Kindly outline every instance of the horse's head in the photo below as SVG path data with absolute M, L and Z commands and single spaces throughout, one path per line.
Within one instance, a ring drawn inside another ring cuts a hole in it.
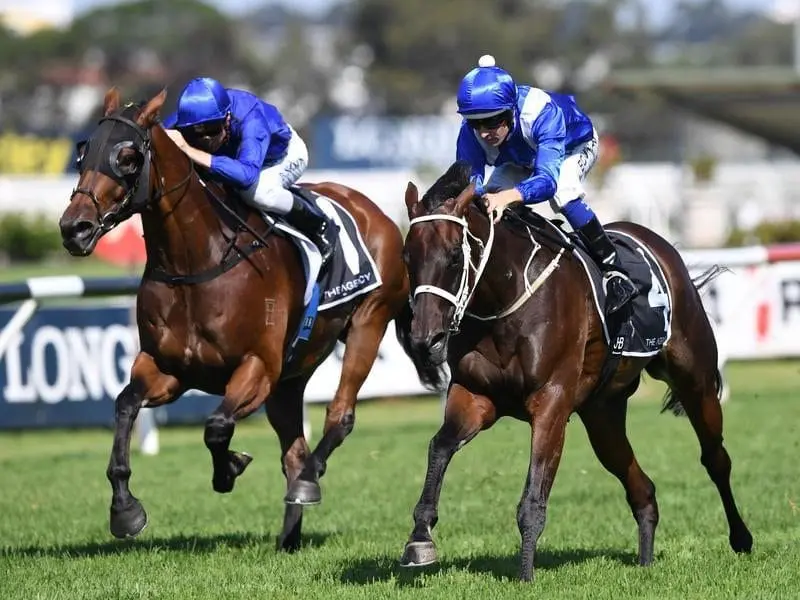
M 119 92 L 115 87 L 106 93 L 104 101 L 104 114 L 87 140 L 78 145 L 78 161 L 79 179 L 59 223 L 64 246 L 72 255 L 86 256 L 92 253 L 100 237 L 145 207 L 151 199 L 151 129 L 158 121 L 158 113 L 166 98 L 166 90 L 162 91 L 143 106 L 130 104 L 121 107 Z
M 444 361 L 450 333 L 457 329 L 469 301 L 470 257 L 469 231 L 465 215 L 475 195 L 474 185 L 468 183 L 469 171 L 465 173 L 463 165 L 457 163 L 419 200 L 416 186 L 409 182 L 405 197 L 411 227 L 405 240 L 404 255 L 412 287 L 413 317 L 411 328 L 411 342 L 417 355 L 424 355 L 433 363 L 440 364 Z

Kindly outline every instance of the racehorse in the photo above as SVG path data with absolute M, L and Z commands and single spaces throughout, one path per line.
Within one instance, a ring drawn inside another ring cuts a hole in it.
M 677 251 L 664 239 L 645 227 L 623 222 L 609 224 L 609 230 L 632 240 L 660 266 L 672 301 L 671 331 L 663 345 L 648 356 L 619 356 L 612 353 L 589 280 L 579 259 L 579 250 L 565 231 L 561 236 L 552 222 L 530 212 L 523 218 L 508 210 L 496 227 L 476 200 L 468 164 L 455 162 L 419 200 L 416 187 L 409 182 L 405 198 L 411 225 L 403 248 L 413 293 L 413 322 L 404 330 L 414 362 L 429 376 L 425 383 L 435 388 L 445 384 L 445 364 L 450 374 L 443 425 L 430 441 L 426 477 L 414 513 L 414 527 L 401 558 L 401 566 L 414 567 L 434 563 L 438 555 L 430 532 L 438 521 L 438 504 L 445 471 L 454 453 L 504 415 L 531 423 L 531 463 L 516 518 L 521 535 L 520 579 L 533 579 L 535 547 L 545 525 L 546 507 L 563 448 L 567 421 L 575 411 L 582 420 L 593 448 L 602 465 L 622 483 L 639 532 L 638 561 L 643 566 L 652 563 L 654 536 L 659 517 L 654 484 L 639 466 L 626 434 L 626 402 L 638 387 L 642 370 L 669 385 L 664 410 L 687 414 L 701 445 L 701 462 L 719 492 L 730 530 L 729 541 L 734 552 L 751 552 L 753 538 L 738 511 L 730 485 L 731 461 L 723 443 L 716 342 L 698 290 L 716 273 L 710 272 L 693 280 Z
M 262 404 L 279 440 L 287 486 L 283 527 L 277 539 L 278 549 L 299 549 L 303 507 L 322 500 L 318 479 L 324 474 L 329 456 L 354 427 L 356 397 L 373 364 L 389 320 L 410 316 L 407 272 L 402 260 L 402 236 L 397 226 L 368 198 L 353 189 L 333 183 L 303 184 L 307 190 L 334 200 L 352 216 L 381 277 L 381 286 L 318 314 L 305 344 L 292 346 L 304 314 L 304 267 L 298 247 L 238 199 L 225 198 L 223 188 L 205 180 L 159 125 L 159 112 L 166 98 L 166 89 L 145 103 L 120 106 L 120 93 L 113 87 L 104 98 L 104 115 L 81 150 L 78 183 L 59 222 L 64 245 L 71 255 L 88 256 L 101 236 L 136 213 L 141 214 L 147 259 L 137 296 L 136 314 L 141 348 L 133 363 L 129 382 L 116 399 L 114 440 L 107 472 L 112 489 L 109 529 L 116 538 L 136 536 L 148 522 L 141 502 L 129 491 L 131 430 L 140 407 L 158 407 L 175 401 L 189 388 L 224 396 L 220 405 L 206 420 L 204 440 L 213 461 L 213 490 L 228 493 L 252 459 L 248 454 L 229 449 L 236 422 L 255 412 Z M 340 382 L 327 411 L 322 437 L 312 453 L 303 434 L 303 392 L 316 367 L 330 354 L 338 339 L 345 343 Z

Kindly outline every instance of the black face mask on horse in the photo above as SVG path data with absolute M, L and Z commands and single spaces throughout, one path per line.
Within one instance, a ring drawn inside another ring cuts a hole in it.
M 75 187 L 69 200 L 82 193 L 90 198 L 97 211 L 100 230 L 98 237 L 145 207 L 149 201 L 149 192 L 151 161 L 150 134 L 130 118 L 138 108 L 135 104 L 127 104 L 121 114 L 112 114 L 101 118 L 97 128 L 87 140 L 78 143 L 76 149 L 77 160 L 76 164 L 79 174 L 89 170 L 106 176 L 119 185 L 124 191 L 123 200 L 106 212 L 102 212 L 99 200 L 93 190 L 88 187 Z

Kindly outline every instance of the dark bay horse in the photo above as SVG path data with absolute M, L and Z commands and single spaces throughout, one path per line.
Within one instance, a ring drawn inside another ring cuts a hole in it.
M 136 535 L 146 526 L 147 514 L 129 489 L 131 428 L 141 406 L 156 407 L 175 401 L 187 389 L 198 389 L 225 398 L 206 422 L 204 438 L 213 462 L 213 490 L 228 493 L 251 460 L 249 455 L 229 449 L 236 422 L 263 406 L 279 440 L 287 486 L 284 522 L 277 543 L 279 549 L 293 550 L 299 548 L 303 506 L 320 502 L 319 478 L 325 471 L 328 458 L 354 427 L 356 397 L 373 364 L 389 320 L 410 316 L 407 272 L 402 260 L 402 237 L 398 228 L 373 202 L 355 190 L 330 182 L 307 187 L 336 201 L 352 215 L 381 276 L 382 285 L 354 299 L 319 313 L 306 346 L 288 361 L 287 351 L 303 314 L 305 277 L 301 255 L 292 241 L 279 235 L 268 235 L 265 220 L 238 200 L 228 203 L 244 215 L 238 223 L 223 209 L 223 188 L 202 181 L 191 162 L 159 126 L 158 115 L 167 95 L 165 90 L 142 105 L 121 105 L 118 91 L 114 87 L 105 96 L 103 117 L 85 146 L 78 184 L 60 221 L 63 244 L 72 255 L 89 256 L 102 235 L 137 212 L 141 214 L 148 262 L 137 295 L 137 319 L 141 348 L 133 364 L 129 383 L 116 399 L 114 441 L 107 472 L 112 489 L 109 529 L 118 539 Z M 340 382 L 329 405 L 321 439 L 312 453 L 303 435 L 303 392 L 314 370 L 330 354 L 338 339 L 346 343 Z
M 702 463 L 719 493 L 728 522 L 730 546 L 737 552 L 751 552 L 753 539 L 736 506 L 730 484 L 731 461 L 723 443 L 716 342 L 699 294 L 700 283 L 692 280 L 677 250 L 651 230 L 629 223 L 614 223 L 608 228 L 634 236 L 652 253 L 663 272 L 672 296 L 671 334 L 665 346 L 652 357 L 620 357 L 616 370 L 597 387 L 609 350 L 593 300 L 591 286 L 576 257 L 543 237 L 548 228 L 523 230 L 506 215 L 495 227 L 475 201 L 469 165 L 456 162 L 419 200 L 416 188 L 410 183 L 405 198 L 411 224 L 404 250 L 414 297 L 412 326 L 405 331 L 413 358 L 433 388 L 444 384 L 444 363 L 451 371 L 444 422 L 429 444 L 428 465 L 421 496 L 413 512 L 414 526 L 400 564 L 411 568 L 438 560 L 431 532 L 438 519 L 438 503 L 445 471 L 454 453 L 503 415 L 530 422 L 532 434 L 530 467 L 516 517 L 522 538 L 520 579 L 532 579 L 536 546 L 545 524 L 546 507 L 563 448 L 567 421 L 574 411 L 582 420 L 593 448 L 602 465 L 622 483 L 639 532 L 638 562 L 643 566 L 652 563 L 655 528 L 659 518 L 654 484 L 639 466 L 625 432 L 627 400 L 637 389 L 643 369 L 670 387 L 666 408 L 685 411 L 699 439 Z

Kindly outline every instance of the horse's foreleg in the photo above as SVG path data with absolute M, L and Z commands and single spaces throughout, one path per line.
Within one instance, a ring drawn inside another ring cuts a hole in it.
M 449 390 L 446 404 L 444 422 L 429 444 L 427 470 L 420 498 L 413 512 L 414 528 L 406 545 L 399 565 L 406 567 L 418 567 L 434 563 L 438 559 L 431 532 L 438 520 L 438 505 L 445 472 L 453 455 L 481 431 L 491 426 L 497 418 L 494 404 L 486 397 L 473 394 L 458 384 L 452 384 Z
M 140 408 L 144 405 L 153 406 L 163 405 L 172 401 L 180 395 L 180 385 L 177 379 L 161 372 L 156 366 L 151 356 L 140 352 L 133 365 L 131 381 L 115 399 L 115 428 L 113 444 L 106 475 L 112 487 L 112 500 L 110 510 L 110 531 L 117 538 L 133 537 L 140 533 L 147 524 L 147 515 L 138 499 L 131 494 L 129 487 L 129 480 L 131 475 L 130 460 L 130 446 L 132 429 Z
M 530 466 L 523 494 L 518 507 L 517 520 L 521 538 L 521 555 L 520 580 L 531 581 L 534 574 L 534 559 L 537 542 L 545 526 L 547 503 L 560 461 L 565 438 L 565 431 L 571 404 L 566 396 L 566 384 L 550 384 L 544 386 L 528 401 L 532 414 L 532 434 Z
M 321 491 L 317 480 L 326 472 L 328 458 L 354 428 L 357 395 L 368 375 L 374 363 L 389 320 L 391 316 L 387 306 L 381 303 L 375 310 L 365 304 L 361 306 L 354 316 L 347 338 L 339 385 L 333 399 L 327 408 L 323 434 L 315 449 L 308 459 L 301 475 L 291 484 L 284 501 L 289 504 L 302 504 L 307 505 L 318 504 L 321 500 Z
M 278 375 L 270 375 L 264 362 L 260 357 L 251 354 L 247 356 L 234 372 L 226 387 L 225 395 L 221 404 L 207 419 L 204 434 L 204 441 L 211 454 L 214 473 L 212 480 L 213 489 L 221 494 L 232 491 L 236 477 L 240 476 L 252 460 L 251 456 L 246 453 L 229 450 L 230 442 L 233 436 L 236 421 L 247 417 L 260 407 L 269 395 Z

